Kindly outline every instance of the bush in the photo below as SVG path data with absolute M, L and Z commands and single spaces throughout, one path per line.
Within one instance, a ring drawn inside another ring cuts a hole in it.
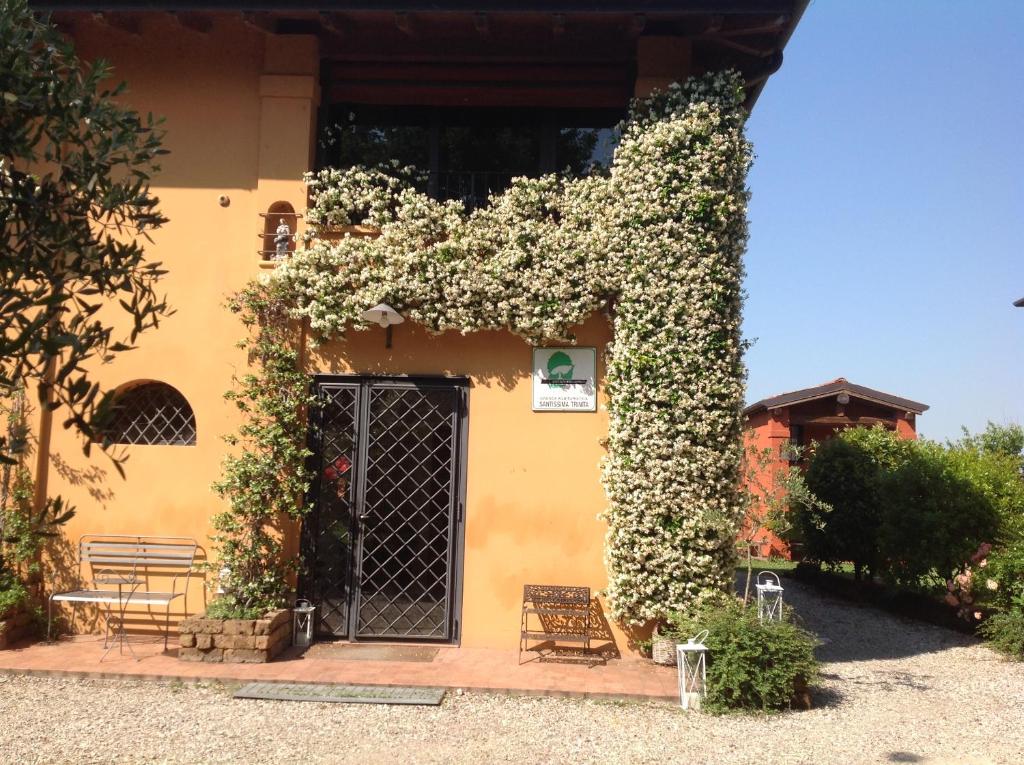
M 206 609 L 206 617 L 213 619 L 253 619 L 262 618 L 268 609 L 247 606 L 239 602 L 233 596 L 225 595 L 213 600 Z
M 990 498 L 958 468 L 959 456 L 935 444 L 921 443 L 915 448 L 910 459 L 895 470 L 883 473 L 881 478 L 882 518 L 879 533 L 879 551 L 886 578 L 906 586 L 923 586 L 939 577 L 945 582 L 957 575 L 981 545 L 995 538 L 999 527 L 999 516 Z
M 1000 522 L 998 540 L 988 540 L 1006 543 L 1016 540 L 1024 541 L 1024 480 L 1022 476 L 1024 461 L 1019 451 L 1014 451 L 1019 443 L 1020 426 L 997 426 L 990 423 L 985 432 L 975 437 L 965 431 L 965 437 L 959 441 L 948 445 L 947 452 L 951 467 L 958 475 L 967 480 L 979 491 L 983 493 L 999 516 Z
M 755 608 L 747 608 L 739 601 L 731 599 L 726 603 L 706 608 L 692 616 L 675 616 L 672 620 L 673 633 L 681 643 L 704 629 L 708 630 L 707 644 L 707 694 L 703 708 L 713 712 L 736 710 L 776 710 L 789 707 L 794 698 L 805 686 L 814 682 L 818 675 L 818 664 L 813 654 L 817 638 L 791 621 L 760 623 Z
M 0 571 L 0 618 L 4 617 L 8 612 L 13 611 L 28 602 L 29 594 L 24 585 L 12 574 L 8 572 Z
M 990 543 L 1024 524 L 1024 484 L 1021 480 L 1020 458 L 1006 453 L 1016 442 L 1013 434 L 996 433 L 991 425 L 986 437 L 970 437 L 944 447 L 934 442 L 901 440 L 896 433 L 880 427 L 849 429 L 816 446 L 807 469 L 806 484 L 811 493 L 831 508 L 820 509 L 812 504 L 793 507 L 793 525 L 804 542 L 806 558 L 832 566 L 852 561 L 856 580 L 866 571 L 905 586 L 927 587 L 953 580 L 983 543 Z
M 881 480 L 884 472 L 898 468 L 909 459 L 913 443 L 902 440 L 893 432 L 878 427 L 870 429 L 856 428 L 843 431 L 833 438 L 816 445 L 807 470 L 806 479 L 807 489 L 825 505 L 803 504 L 792 507 L 794 535 L 803 540 L 805 555 L 808 559 L 836 566 L 847 561 L 854 563 L 855 578 L 860 579 L 865 568 L 874 574 L 881 561 L 878 533 L 882 522 L 882 493 Z
M 979 626 L 979 633 L 997 650 L 1019 660 L 1024 660 L 1024 611 L 1018 610 L 1007 611 L 995 613 Z
M 990 454 L 998 454 L 1016 459 L 1019 464 L 1024 464 L 1024 426 L 1013 423 L 1005 425 L 1000 425 L 989 421 L 981 434 L 973 434 L 966 428 L 962 428 L 962 438 L 955 442 L 947 442 L 951 448 L 963 449 Z
M 997 610 L 1005 611 L 1014 610 L 1024 613 L 1024 539 L 995 549 L 976 567 L 975 574 L 979 581 L 978 591 L 985 603 Z

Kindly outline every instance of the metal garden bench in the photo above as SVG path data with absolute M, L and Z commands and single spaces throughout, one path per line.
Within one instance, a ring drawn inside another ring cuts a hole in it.
M 112 643 L 107 643 L 112 632 L 125 645 L 124 616 L 129 605 L 165 607 L 165 627 L 164 650 L 168 646 L 170 610 L 171 603 L 179 597 L 184 597 L 184 608 L 187 615 L 187 590 L 198 547 L 196 539 L 181 537 L 156 537 L 137 535 L 84 535 L 79 541 L 79 574 L 81 581 L 90 583 L 90 588 L 54 593 L 49 597 L 47 620 L 47 639 L 50 640 L 53 602 L 67 602 L 73 604 L 73 615 L 80 603 L 93 603 L 105 606 L 105 647 L 108 651 Z M 158 578 L 164 581 L 170 579 L 170 588 L 154 589 L 151 581 Z M 184 586 L 180 592 L 177 585 L 183 578 Z
M 589 587 L 542 585 L 525 585 L 523 593 L 521 632 L 519 655 L 528 648 L 530 641 L 579 643 L 585 650 L 590 651 L 591 623 L 591 596 Z

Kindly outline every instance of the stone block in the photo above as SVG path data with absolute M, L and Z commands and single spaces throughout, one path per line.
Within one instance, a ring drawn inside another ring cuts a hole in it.
M 268 635 L 271 630 L 271 620 L 268 618 L 254 620 L 254 635 Z
M 254 635 L 255 620 L 232 619 L 223 621 L 223 634 L 228 635 Z
M 184 648 L 194 647 L 196 643 L 196 636 L 191 633 L 181 633 L 179 636 L 179 645 Z
M 220 637 L 205 633 L 202 633 L 195 635 L 195 646 L 201 650 L 207 650 L 213 647 L 213 643 L 214 637 Z
M 201 626 L 202 627 L 201 631 L 208 634 L 223 634 L 226 622 L 227 621 L 220 619 L 203 619 Z
M 184 647 L 179 649 L 178 654 L 179 660 L 198 662 L 204 660 L 204 652 L 194 647 Z
M 264 663 L 268 660 L 266 652 L 253 649 L 224 649 L 224 661 L 234 663 Z
M 255 637 L 250 635 L 220 635 L 214 637 L 214 646 L 218 648 L 231 649 L 253 649 L 255 646 Z
M 203 661 L 207 663 L 220 663 L 224 661 L 224 650 L 214 648 L 204 652 L 203 657 Z
M 178 631 L 182 634 L 189 633 L 193 634 L 198 631 L 197 626 L 197 619 L 193 617 L 188 617 L 181 620 L 178 624 Z

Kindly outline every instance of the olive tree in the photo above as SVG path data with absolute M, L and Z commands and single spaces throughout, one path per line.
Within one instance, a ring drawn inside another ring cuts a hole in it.
M 163 270 L 145 258 L 144 245 L 151 231 L 166 222 L 148 183 L 162 149 L 158 122 L 118 103 L 125 85 L 108 86 L 111 70 L 107 63 L 82 63 L 69 42 L 44 18 L 38 18 L 23 0 L 0 0 L 0 395 L 9 396 L 24 388 L 37 390 L 40 406 L 63 412 L 63 424 L 84 435 L 86 454 L 91 441 L 100 440 L 111 397 L 90 376 L 89 367 L 132 348 L 139 334 L 156 325 L 169 311 L 166 300 L 155 291 Z M 0 433 L 0 460 L 10 465 L 23 445 Z
M 112 395 L 90 377 L 89 368 L 131 348 L 140 333 L 156 325 L 170 310 L 155 288 L 164 272 L 158 263 L 146 262 L 143 246 L 150 232 L 165 222 L 148 182 L 163 151 L 156 122 L 118 103 L 125 86 L 108 87 L 110 68 L 100 61 L 89 66 L 78 59 L 72 45 L 44 18 L 37 17 L 23 0 L 0 0 L 0 409 L 5 424 L 0 430 L 0 613 L 27 597 L 22 580 L 36 573 L 40 545 L 75 512 L 58 497 L 36 505 L 25 460 L 29 446 L 26 391 L 35 390 L 41 407 L 64 412 L 63 425 L 82 434 L 87 455 L 92 441 L 102 442 L 103 425 L 111 410 Z

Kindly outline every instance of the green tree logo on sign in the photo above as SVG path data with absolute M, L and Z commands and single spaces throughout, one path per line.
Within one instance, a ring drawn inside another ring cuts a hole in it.
M 560 381 L 573 379 L 574 367 L 574 363 L 568 354 L 562 351 L 557 351 L 550 356 L 547 363 L 547 380 L 553 380 Z

